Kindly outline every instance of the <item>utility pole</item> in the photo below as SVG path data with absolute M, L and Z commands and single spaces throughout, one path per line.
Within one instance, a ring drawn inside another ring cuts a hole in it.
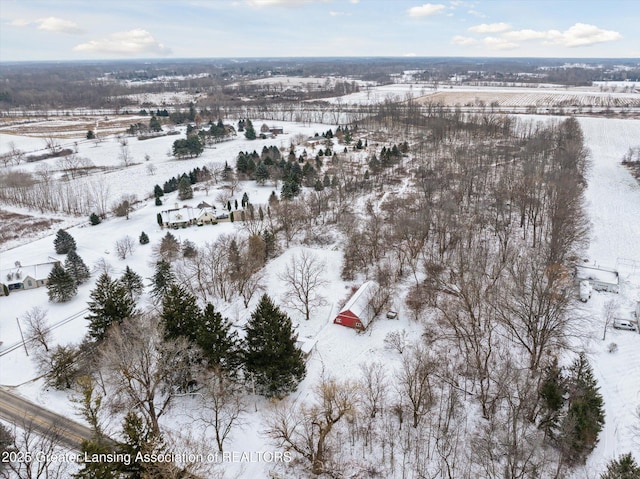
M 16 319 L 21 336 L 22 337 L 22 341 L 27 357 L 29 356 L 28 350 L 27 349 L 25 340 L 21 327 L 18 317 L 16 317 Z

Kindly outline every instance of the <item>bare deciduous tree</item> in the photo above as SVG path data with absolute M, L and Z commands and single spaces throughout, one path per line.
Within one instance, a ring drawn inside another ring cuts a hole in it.
M 133 163 L 133 157 L 129 149 L 128 145 L 128 141 L 123 137 L 120 143 L 120 151 L 118 157 L 125 168 L 129 166 Z
M 286 304 L 290 307 L 304 314 L 306 320 L 310 320 L 310 315 L 311 309 L 326 304 L 326 300 L 318 293 L 318 289 L 324 286 L 328 283 L 323 277 L 326 266 L 325 263 L 313 254 L 306 250 L 303 250 L 299 255 L 293 255 L 290 262 L 286 266 L 284 270 L 278 277 L 286 284 L 287 290 L 283 297 Z
M 47 324 L 47 312 L 48 311 L 36 306 L 24 313 L 23 318 L 26 324 L 26 334 L 28 339 L 38 344 L 44 348 L 45 352 L 49 353 L 49 344 L 51 340 L 51 332 Z
M 184 338 L 164 342 L 157 319 L 149 313 L 144 313 L 112 328 L 100 351 L 100 357 L 107 379 L 107 383 L 113 388 L 107 399 L 108 405 L 113 412 L 135 409 L 140 412 L 151 431 L 157 436 L 160 432 L 159 421 L 170 409 L 173 404 L 176 377 L 189 375 L 192 367 L 190 347 Z
M 221 371 L 215 371 L 203 377 L 200 382 L 203 386 L 199 390 L 197 394 L 198 399 L 198 407 L 193 418 L 204 425 L 205 432 L 210 429 L 214 432 L 218 451 L 223 452 L 224 443 L 234 429 L 243 426 L 243 417 L 246 412 L 246 406 L 244 394 L 240 385 L 227 377 Z
M 7 462 L 9 472 L 13 473 L 5 477 L 17 479 L 67 479 L 71 471 L 70 462 L 55 460 L 58 455 L 62 454 L 64 450 L 61 446 L 59 432 L 56 428 L 44 432 L 38 431 L 34 422 L 25 419 L 21 424 L 14 424 L 13 434 L 14 440 L 13 446 L 23 460 Z
M 117 240 L 114 247 L 117 255 L 119 259 L 124 260 L 128 256 L 132 254 L 135 247 L 135 241 L 128 235 L 118 240 Z
M 433 401 L 432 382 L 432 375 L 434 371 L 434 360 L 430 356 L 425 346 L 421 344 L 414 344 L 409 349 L 408 353 L 403 355 L 402 364 L 398 373 L 398 385 L 400 397 L 408 401 L 408 408 L 412 415 L 413 427 L 417 428 L 420 421 L 429 410 Z
M 335 379 L 323 377 L 315 390 L 315 400 L 310 406 L 304 405 L 293 408 L 289 402 L 284 401 L 277 405 L 271 417 L 267 419 L 267 435 L 280 446 L 295 451 L 309 462 L 313 474 L 321 474 L 325 472 L 335 472 L 335 466 L 329 453 L 329 445 L 333 428 L 344 418 L 352 416 L 355 412 L 356 385 L 349 382 L 339 382 Z
M 603 315 L 604 321 L 603 336 L 602 340 L 604 341 L 606 338 L 606 334 L 608 327 L 612 324 L 615 317 L 618 313 L 619 308 L 619 304 L 616 299 L 607 300 L 603 306 Z
M 385 369 L 382 363 L 377 362 L 365 363 L 360 365 L 361 375 L 359 382 L 359 395 L 364 406 L 365 412 L 372 419 L 376 417 L 377 413 L 383 409 L 386 403 L 387 389 L 388 386 Z

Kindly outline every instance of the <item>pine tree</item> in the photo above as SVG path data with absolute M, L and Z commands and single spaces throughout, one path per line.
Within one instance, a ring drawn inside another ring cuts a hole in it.
M 55 302 L 65 302 L 71 299 L 77 292 L 77 284 L 75 279 L 60 265 L 56 264 L 49 275 L 47 281 L 48 296 L 50 301 Z
M 88 309 L 91 314 L 85 317 L 89 322 L 88 333 L 91 338 L 96 341 L 100 341 L 104 339 L 110 326 L 115 323 L 120 323 L 125 320 L 132 317 L 135 313 L 135 303 L 123 283 L 112 279 L 108 274 L 104 273 L 98 278 L 94 289 L 90 295 L 91 299 L 88 303 Z
M 144 245 L 149 243 L 149 238 L 147 234 L 143 231 L 140 236 L 139 239 L 140 244 Z
M 186 177 L 182 177 L 178 184 L 178 198 L 181 200 L 189 199 L 193 198 L 193 191 L 190 180 Z
M 128 266 L 126 266 L 125 271 L 119 281 L 125 288 L 131 299 L 135 301 L 142 293 L 144 288 L 143 280 L 141 276 L 135 272 Z
M 255 173 L 255 179 L 258 184 L 262 185 L 268 180 L 270 175 L 267 167 L 264 162 L 259 162 L 256 168 Z
M 165 260 L 161 260 L 156 263 L 155 273 L 151 279 L 152 285 L 151 295 L 156 299 L 161 299 L 169 289 L 171 285 L 175 283 L 175 276 L 171 268 L 171 264 Z
M 607 465 L 607 469 L 605 473 L 601 474 L 600 479 L 640 479 L 640 468 L 631 454 L 632 453 L 627 453 L 618 458 L 613 460 Z
M 202 313 L 197 304 L 195 296 L 188 292 L 184 286 L 173 284 L 168 289 L 162 300 L 162 317 L 164 325 L 164 329 L 165 339 L 173 339 L 183 336 L 192 342 L 196 342 L 197 338 L 198 327 Z
M 89 220 L 91 225 L 97 225 L 101 223 L 101 220 L 99 216 L 95 213 L 91 213 Z
M 79 463 L 80 469 L 73 476 L 74 479 L 118 479 L 122 477 L 120 471 L 122 465 L 111 461 L 89 461 Z M 84 440 L 81 445 L 81 458 L 90 458 L 95 454 L 113 454 L 113 445 L 99 437 L 89 440 Z
M 555 359 L 552 364 L 547 367 L 544 373 L 544 378 L 539 391 L 539 395 L 542 400 L 540 418 L 538 422 L 538 427 L 545 432 L 546 436 L 553 439 L 557 437 L 559 423 L 565 400 L 564 399 L 566 392 L 565 380 L 562 376 L 562 371 Z
M 75 250 L 70 250 L 65 261 L 65 269 L 75 280 L 77 285 L 81 284 L 87 280 L 91 276 L 88 268 L 80 256 L 76 252 Z
M 241 200 L 241 204 L 242 208 L 246 208 L 249 204 L 249 198 L 247 193 L 245 192 Z
M 268 295 L 264 294 L 246 327 L 246 339 L 245 366 L 248 373 L 252 375 L 259 392 L 268 396 L 281 396 L 294 390 L 306 373 L 306 369 L 301 352 L 295 345 L 297 336 L 293 334 L 291 319 L 275 305 Z
M 598 435 L 604 423 L 604 403 L 592 371 L 585 354 L 581 353 L 571 366 L 568 381 L 569 407 L 561 425 L 562 433 L 559 443 L 566 460 L 571 464 L 583 463 L 598 441 Z
M 64 230 L 59 229 L 54 240 L 54 246 L 56 254 L 66 254 L 70 251 L 76 249 L 76 243 L 73 237 L 69 233 Z
M 223 318 L 220 312 L 217 312 L 211 303 L 207 303 L 200 320 L 196 334 L 196 343 L 201 349 L 208 362 L 208 366 L 231 373 L 237 370 L 241 363 L 241 342 L 236 331 L 231 329 L 231 323 L 227 318 Z
M 181 250 L 180 244 L 173 234 L 168 231 L 162 239 L 158 250 L 159 254 L 162 259 L 170 262 L 178 258 Z
M 255 140 L 256 138 L 256 133 L 253 125 L 251 121 L 252 120 L 247 119 L 244 126 L 245 128 L 245 138 L 249 140 Z

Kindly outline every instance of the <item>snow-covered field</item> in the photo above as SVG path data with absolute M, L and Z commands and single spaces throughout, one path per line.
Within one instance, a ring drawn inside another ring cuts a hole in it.
M 640 334 L 611 328 L 606 332 L 606 340 L 602 340 L 604 325 L 604 304 L 611 299 L 619 304 L 618 317 L 632 320 L 632 312 L 640 298 L 640 187 L 627 170 L 620 165 L 622 155 L 632 146 L 638 145 L 640 141 L 640 121 L 611 119 L 583 118 L 580 122 L 587 144 L 591 151 L 592 168 L 586 193 L 588 210 L 592 225 L 591 240 L 587 256 L 589 263 L 619 269 L 621 285 L 619 294 L 594 292 L 592 297 L 585 306 L 591 337 L 586 346 L 590 353 L 589 357 L 604 398 L 606 411 L 605 425 L 598 444 L 587 464 L 588 469 L 602 471 L 607 461 L 631 451 L 640 462 L 640 415 L 635 414 L 640 405 Z M 608 353 L 608 345 L 613 342 L 618 345 L 618 352 Z
M 599 444 L 587 462 L 587 470 L 599 472 L 612 457 L 631 451 L 640 462 L 638 435 L 632 428 L 640 423 L 634 412 L 640 404 L 640 334 L 609 329 L 606 340 L 602 342 L 603 306 L 610 299 L 618 300 L 620 315 L 629 317 L 634 302 L 640 300 L 640 187 L 619 163 L 622 156 L 630 146 L 637 146 L 640 138 L 640 120 L 581 118 L 581 123 L 593 163 L 587 193 L 588 209 L 592 224 L 591 243 L 586 255 L 589 263 L 620 268 L 621 290 L 619 295 L 595 292 L 580 314 L 584 317 L 584 343 L 605 400 L 606 422 Z M 384 349 L 383 341 L 387 332 L 404 329 L 417 334 L 420 327 L 398 304 L 398 321 L 378 320 L 363 335 L 331 323 L 339 302 L 346 298 L 352 285 L 339 278 L 341 253 L 333 249 L 316 249 L 312 252 L 324 259 L 328 284 L 322 293 L 328 303 L 315 311 L 311 321 L 305 321 L 300 313 L 289 311 L 301 339 L 317 342 L 308 364 L 307 376 L 294 395 L 295 401 L 305 401 L 322 371 L 330 370 L 337 378 L 351 378 L 359 363 L 375 359 L 384 362 L 392 371 L 398 355 Z M 286 133 L 271 140 L 248 141 L 241 137 L 206 151 L 200 158 L 176 161 L 166 155 L 175 137 L 167 137 L 144 141 L 130 140 L 129 147 L 137 164 L 100 176 L 109 183 L 114 200 L 124 193 L 136 193 L 140 199 L 151 193 L 154 183 L 162 183 L 173 176 L 210 162 L 234 164 L 238 151 L 261 150 L 263 146 L 275 145 L 287 148 L 296 133 L 311 134 L 328 130 L 328 125 L 305 125 L 281 123 Z M 112 218 L 96 226 L 90 226 L 84 217 L 69 231 L 76 240 L 79 254 L 90 268 L 103 258 L 112 266 L 114 275 L 120 275 L 127 265 L 146 279 L 152 275 L 151 249 L 166 232 L 157 227 L 156 214 L 177 202 L 174 194 L 163 197 L 166 206 L 156 207 L 152 200 L 146 200 L 131 214 L 130 219 Z M 54 342 L 64 344 L 80 341 L 85 332 L 84 311 L 95 277 L 87 284 L 80 286 L 78 296 L 68 303 L 49 304 L 45 288 L 19 292 L 0 298 L 0 353 L 21 341 L 17 319 L 35 305 L 47 309 L 50 323 L 55 324 L 74 315 L 78 317 L 54 330 Z M 33 364 L 22 347 L 0 357 L 0 385 L 15 386 L 15 391 L 49 408 L 75 416 L 67 393 L 44 389 Z M 233 435 L 228 444 L 229 451 L 267 451 L 275 449 L 260 432 L 264 429 L 262 418 L 269 405 L 264 398 L 252 397 L 251 413 L 244 428 Z M 0 252 L 0 270 L 13 265 L 16 260 L 31 265 L 54 256 L 53 235 Z M 113 138 L 97 146 L 88 142 L 79 144 L 79 155 L 88 157 L 95 165 L 118 166 L 119 143 Z M 278 302 L 283 294 L 276 276 L 302 247 L 294 247 L 267 264 L 264 290 Z M 175 232 L 179 239 L 202 243 L 234 230 L 238 224 L 221 223 L 215 226 L 193 227 Z M 150 245 L 137 245 L 133 255 L 120 261 L 113 252 L 114 242 L 127 234 L 136 240 L 143 230 L 149 235 Z M 220 306 L 224 315 L 241 327 L 255 307 L 255 298 L 246 310 L 240 301 Z M 228 472 L 245 477 L 266 477 L 271 464 L 245 463 Z M 273 186 L 258 187 L 252 182 L 236 193 L 238 201 L 246 190 L 253 204 L 265 203 Z M 0 136 L 0 152 L 7 150 L 7 141 L 15 141 L 16 146 L 25 150 L 42 148 L 42 139 Z M 167 425 L 178 430 L 185 417 L 181 414 L 190 407 L 186 398 L 178 407 Z M 201 201 L 214 201 L 218 193 L 212 189 L 207 197 L 204 191 L 196 191 L 192 200 L 179 203 L 194 205 Z M 412 91 L 405 85 L 390 85 L 387 93 L 403 95 Z M 156 167 L 154 176 L 147 173 L 145 154 Z M 607 348 L 612 341 L 618 344 L 617 353 L 608 353 Z M 34 169 L 36 164 L 22 164 L 17 168 Z

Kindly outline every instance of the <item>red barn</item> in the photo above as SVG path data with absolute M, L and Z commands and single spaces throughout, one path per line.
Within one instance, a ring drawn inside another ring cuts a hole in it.
M 353 295 L 334 319 L 333 323 L 360 330 L 365 330 L 374 318 L 374 314 L 373 309 L 370 305 L 370 301 L 375 291 L 376 282 L 372 281 L 368 281 L 361 286 Z

